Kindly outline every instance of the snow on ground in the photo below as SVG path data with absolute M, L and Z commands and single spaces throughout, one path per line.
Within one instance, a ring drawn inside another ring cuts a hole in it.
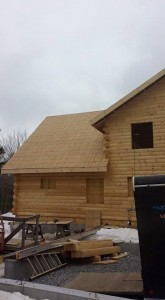
M 137 229 L 127 228 L 112 228 L 108 229 L 104 228 L 100 228 L 102 229 L 98 230 L 94 238 L 95 239 L 111 239 L 115 242 L 117 243 L 122 242 L 139 243 L 138 233 Z
M 4 221 L 3 221 L 5 229 L 5 239 L 11 232 L 11 226 L 15 226 L 14 225 L 10 225 L 11 222 L 11 224 L 14 222 Z M 4 214 L 1 216 L 15 217 L 15 215 L 14 215 L 10 212 Z M 21 231 L 17 233 L 14 237 L 15 238 L 21 238 L 21 235 L 22 231 L 20 230 Z M 18 226 L 18 222 L 16 226 L 15 224 L 16 228 Z
M 18 292 L 11 293 L 3 291 L 0 291 L 0 300 L 36 300 L 33 298 L 28 297 L 30 296 L 25 296 Z M 48 300 L 50 299 L 46 299 L 44 300 Z

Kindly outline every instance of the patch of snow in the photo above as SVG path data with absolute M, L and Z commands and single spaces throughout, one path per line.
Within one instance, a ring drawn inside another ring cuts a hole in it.
M 5 229 L 5 239 L 11 232 L 11 228 L 10 223 L 13 223 L 9 221 L 3 221 Z M 15 215 L 10 212 L 6 213 L 1 216 L 15 217 Z M 22 234 L 22 230 L 21 230 L 13 237 L 16 238 L 21 238 Z M 12 228 L 15 228 L 19 225 L 17 224 L 12 226 L 14 227 Z
M 104 228 L 100 228 L 102 229 L 98 230 L 94 238 L 94 239 L 98 240 L 105 239 L 111 239 L 116 243 L 124 242 L 139 243 L 138 233 L 137 229 L 125 228 L 112 228 L 108 229 Z
M 7 237 L 11 232 L 9 221 L 3 221 L 5 229 L 5 237 Z M 6 213 L 1 216 L 3 216 L 16 217 L 10 212 Z
M 7 300 L 36 300 L 33 298 L 28 297 L 30 296 L 25 296 L 18 292 L 8 293 L 10 292 L 0 291 L 0 299 Z M 46 300 L 50 300 L 48 299 L 43 299 Z

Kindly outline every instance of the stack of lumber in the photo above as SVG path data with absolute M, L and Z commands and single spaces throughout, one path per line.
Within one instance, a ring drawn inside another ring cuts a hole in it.
M 64 246 L 64 251 L 69 252 L 71 258 L 78 258 L 97 257 L 96 261 L 99 262 L 101 261 L 101 257 L 107 255 L 111 257 L 115 262 L 119 259 L 127 255 L 126 254 L 126 253 L 121 254 L 121 250 L 120 246 L 113 245 L 113 240 L 107 239 L 109 240 L 90 240 L 84 241 L 68 240 L 68 241 Z

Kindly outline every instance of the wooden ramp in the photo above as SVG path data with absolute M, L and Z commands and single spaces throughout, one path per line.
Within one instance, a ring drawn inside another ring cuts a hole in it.
M 5 251 L 17 251 L 21 249 L 22 243 L 21 239 L 12 238 L 9 242 L 6 243 L 5 247 Z M 35 242 L 32 238 L 31 240 L 29 239 L 30 240 L 25 240 L 24 248 L 27 248 L 35 246 Z
M 116 295 L 142 295 L 143 293 L 143 285 L 140 273 L 115 273 L 117 272 L 111 273 L 94 273 L 82 272 L 76 277 L 72 280 L 66 283 L 63 287 L 67 288 L 74 289 L 91 292 L 102 293 Z

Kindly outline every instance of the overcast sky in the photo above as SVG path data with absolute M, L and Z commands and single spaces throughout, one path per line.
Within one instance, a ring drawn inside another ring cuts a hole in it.
M 41 122 L 47 116 L 105 109 L 152 76 L 164 68 L 165 56 L 165 0 L 0 0 L 0 122 L 1 134 L 5 135 L 14 131 L 26 131 L 29 135 Z

